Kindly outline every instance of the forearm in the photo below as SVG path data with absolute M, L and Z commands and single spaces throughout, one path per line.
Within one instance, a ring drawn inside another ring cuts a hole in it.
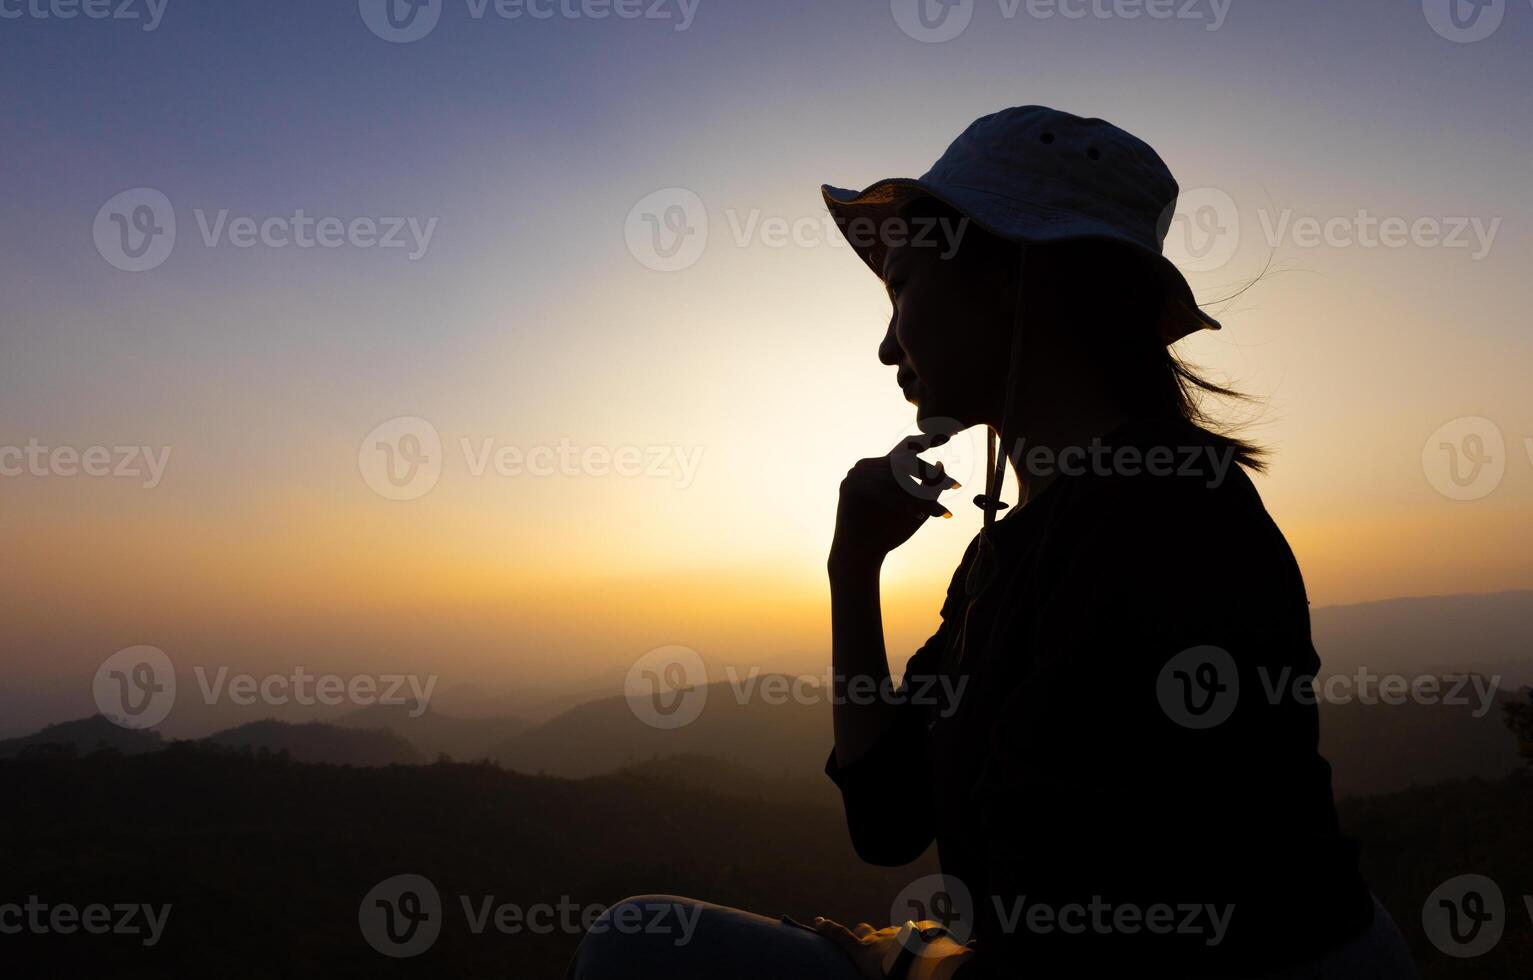
M 836 759 L 838 765 L 847 765 L 862 756 L 883 737 L 893 724 L 895 704 L 883 695 L 892 685 L 883 634 L 879 579 L 880 563 L 865 559 L 843 560 L 833 556 L 829 564 L 832 630 L 832 660 L 835 690 L 833 713 Z

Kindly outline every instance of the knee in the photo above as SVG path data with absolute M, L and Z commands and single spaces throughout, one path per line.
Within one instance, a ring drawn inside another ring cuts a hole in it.
M 665 954 L 666 948 L 675 948 L 671 937 L 660 935 L 646 925 L 659 920 L 676 918 L 675 913 L 699 904 L 689 899 L 671 895 L 645 894 L 626 898 L 607 908 L 592 924 L 578 946 L 568 973 L 569 980 L 608 980 L 612 978 L 647 975 L 640 965 L 660 965 L 654 962 Z

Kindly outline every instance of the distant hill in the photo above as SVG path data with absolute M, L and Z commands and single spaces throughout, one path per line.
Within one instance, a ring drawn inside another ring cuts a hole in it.
M 827 698 L 808 699 L 816 703 L 800 703 L 790 698 L 784 703 L 770 703 L 758 696 L 741 699 L 729 682 L 707 685 L 705 707 L 693 722 L 675 729 L 662 729 L 646 724 L 624 696 L 610 697 L 580 705 L 538 726 L 495 745 L 490 757 L 507 768 L 575 778 L 613 772 L 629 764 L 656 757 L 691 754 L 717 757 L 768 775 L 812 776 L 821 771 L 832 744 L 830 704 Z
M 452 717 L 463 719 L 524 719 L 529 726 L 544 722 L 573 707 L 622 690 L 626 668 L 617 668 L 568 680 L 560 684 L 517 684 L 487 687 L 474 684 L 462 684 L 437 691 L 431 698 L 432 705 Z
M 32 734 L 0 741 L 0 758 L 14 758 L 24 753 L 45 751 L 68 752 L 83 755 L 101 749 L 109 749 L 128 754 L 159 751 L 165 744 L 158 732 L 125 728 L 98 714 L 88 718 L 50 725 Z
M 0 839 L 27 842 L 6 852 L 6 888 L 16 895 L 117 896 L 172 907 L 162 941 L 147 949 L 136 935 L 27 934 L 5 937 L 6 977 L 187 976 L 202 971 L 220 978 L 495 977 L 559 977 L 580 935 L 579 926 L 509 933 L 471 929 L 463 903 L 565 904 L 584 911 L 647 892 L 684 894 L 773 915 L 886 923 L 895 894 L 935 868 L 931 856 L 899 870 L 868 867 L 854 858 L 840 812 L 820 804 L 712 793 L 668 781 L 664 768 L 577 781 L 523 775 L 480 764 L 343 768 L 249 755 L 182 741 L 159 753 L 0 760 Z M 1533 932 L 1519 897 L 1533 892 L 1533 853 L 1525 838 L 1533 820 L 1533 772 L 1493 781 L 1471 780 L 1349 801 L 1341 809 L 1342 829 L 1361 840 L 1364 875 L 1405 933 L 1426 980 L 1522 980 L 1533 957 Z M 1422 933 L 1422 904 L 1439 884 L 1467 872 L 1492 875 L 1508 898 L 1506 933 L 1494 950 L 1473 959 L 1452 959 L 1432 949 Z M 374 887 L 403 873 L 425 876 L 440 894 L 441 934 L 419 960 L 397 961 L 378 955 L 358 931 L 358 907 Z M 744 784 L 713 763 L 707 777 L 738 789 Z
M 1366 880 L 1405 934 L 1425 980 L 1522 980 L 1533 974 L 1533 909 L 1525 908 L 1525 896 L 1533 896 L 1533 848 L 1528 845 L 1528 829 L 1533 826 L 1533 771 L 1525 770 L 1493 780 L 1460 780 L 1396 793 L 1345 800 L 1339 807 L 1341 829 L 1361 843 L 1360 863 Z M 1452 959 L 1432 948 L 1422 932 L 1424 900 L 1442 883 L 1468 873 L 1492 877 L 1504 895 L 1505 934 L 1490 953 L 1467 959 Z
M 180 742 L 150 756 L 0 761 L 0 839 L 28 842 L 6 855 L 6 894 L 79 895 L 82 903 L 102 894 L 173 906 L 162 943 L 146 950 L 135 936 L 24 935 L 4 937 L 5 977 L 173 977 L 207 975 L 221 978 L 560 977 L 580 935 L 580 914 L 554 928 L 472 931 L 463 902 L 572 907 L 579 913 L 646 891 L 688 894 L 806 921 L 818 913 L 849 921 L 888 919 L 895 894 L 935 868 L 930 858 L 903 869 L 861 865 L 851 850 L 840 813 L 833 808 L 729 797 L 632 776 L 610 776 L 576 782 L 468 764 L 342 768 L 243 755 L 201 743 Z M 376 884 L 402 874 L 424 875 L 440 891 L 442 934 L 419 960 L 392 961 L 371 949 L 358 929 L 358 907 Z
M 427 704 L 423 712 L 417 702 L 404 704 L 375 704 L 358 710 L 333 721 L 336 726 L 354 729 L 388 729 L 401 736 L 429 759 L 445 754 L 458 761 L 471 761 L 488 757 L 493 747 L 532 726 L 527 722 L 515 717 L 463 718 L 442 714 Z
M 1469 671 L 1502 676 L 1504 691 L 1533 684 L 1533 591 L 1510 591 L 1501 593 L 1401 598 L 1367 603 L 1313 608 L 1311 614 L 1313 639 L 1322 661 L 1322 676 L 1334 673 L 1351 674 L 1364 667 L 1373 673 L 1435 674 Z
M 427 761 L 422 753 L 396 733 L 386 730 L 354 729 L 316 722 L 294 724 L 267 719 L 212 734 L 201 741 L 210 745 L 234 749 L 267 750 L 271 752 L 286 752 L 294 761 L 359 766 L 382 766 L 394 764 L 418 764 Z
M 1321 725 L 1321 751 L 1333 767 L 1333 785 L 1338 796 L 1357 796 L 1396 791 L 1457 779 L 1503 777 L 1521 766 L 1515 738 L 1505 725 L 1503 706 L 1515 696 L 1498 694 L 1494 706 L 1477 719 L 1478 704 L 1323 704 L 1319 706 Z
M 634 767 L 638 771 L 676 775 L 681 768 L 654 762 L 675 756 L 704 756 L 769 777 L 788 777 L 821 781 L 823 764 L 833 742 L 829 704 L 769 704 L 753 699 L 741 704 L 729 683 L 708 685 L 705 706 L 698 719 L 683 727 L 663 731 L 643 723 L 624 697 L 607 698 L 582 705 L 495 746 L 489 757 L 510 769 L 579 778 Z M 1333 765 L 1333 785 L 1338 797 L 1395 791 L 1452 779 L 1501 777 L 1520 766 L 1515 740 L 1506 729 L 1500 705 L 1517 692 L 1497 695 L 1496 706 L 1476 718 L 1477 700 L 1464 704 L 1321 703 L 1321 751 Z
M 675 786 L 737 798 L 800 804 L 830 808 L 839 812 L 842 804 L 839 792 L 827 777 L 817 773 L 812 777 L 769 776 L 714 756 L 692 755 L 688 754 L 656 758 L 626 765 L 616 773 L 616 778 L 636 780 L 658 786 Z

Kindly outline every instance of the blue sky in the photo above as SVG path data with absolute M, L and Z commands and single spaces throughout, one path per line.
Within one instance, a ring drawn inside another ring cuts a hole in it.
M 1153 8 L 1126 0 L 970 1 L 961 35 L 929 44 L 901 29 L 905 0 L 645 3 L 663 17 L 475 17 L 469 0 L 442 0 L 436 28 L 412 43 L 389 43 L 367 27 L 358 2 L 168 0 L 161 21 L 40 17 L 46 0 L 0 0 L 0 394 L 1 444 L 174 446 L 164 485 L 151 493 L 80 482 L 0 480 L 1 527 L 40 557 L 24 578 L 33 613 L 13 638 L 40 672 L 166 633 L 211 638 L 242 630 L 255 652 L 274 609 L 350 623 L 393 603 L 418 636 L 467 618 L 465 646 L 483 661 L 507 635 L 536 634 L 537 649 L 594 650 L 614 658 L 656 642 L 754 643 L 722 626 L 554 604 L 582 626 L 543 636 L 531 587 L 601 576 L 711 575 L 731 597 L 760 575 L 803 593 L 771 639 L 784 651 L 817 651 L 818 586 L 839 477 L 855 458 L 885 451 L 910 414 L 874 353 L 886 314 L 878 284 L 833 240 L 786 248 L 731 238 L 750 217 L 803 221 L 822 215 L 817 186 L 921 174 L 971 119 L 1005 106 L 1038 102 L 1116 122 L 1155 145 L 1187 190 L 1218 188 L 1238 206 L 1241 234 L 1228 262 L 1190 278 L 1204 300 L 1223 296 L 1271 263 L 1275 273 L 1219 313 L 1227 331 L 1187 342 L 1188 355 L 1263 397 L 1259 436 L 1280 451 L 1262 492 L 1294 542 L 1318 602 L 1533 586 L 1527 562 L 1533 459 L 1517 456 L 1533 425 L 1525 378 L 1530 351 L 1533 2 L 1499 2 L 1500 27 L 1470 44 L 1443 35 L 1447 3 L 1189 0 Z M 410 505 L 378 500 L 358 477 L 357 445 L 377 423 L 400 416 L 427 417 L 451 445 L 457 438 L 704 447 L 703 468 L 686 491 L 614 481 L 487 482 L 450 467 L 439 490 Z M 1279 215 L 1343 218 L 1359 211 L 1406 220 L 1472 218 L 1497 225 L 1490 249 L 1307 247 L 1262 233 Z M 207 246 L 199 225 L 216 219 L 285 220 L 299 209 L 314 219 L 413 219 L 434 229 L 426 249 Z M 1441 424 L 1466 416 L 1493 420 L 1509 448 L 1502 485 L 1474 502 L 1445 500 L 1423 476 L 1422 448 Z M 694 192 L 709 216 L 709 246 L 689 269 L 656 273 L 628 251 L 623 229 L 637 203 L 665 187 Z M 137 274 L 116 269 L 98 249 L 92 224 L 110 198 L 136 187 L 160 191 L 174 208 L 178 239 L 164 264 Z M 965 512 L 951 532 L 919 540 L 890 565 L 895 585 L 937 597 L 978 518 Z M 510 618 L 448 608 L 451 588 L 504 599 Z M 905 640 L 923 637 L 936 600 L 890 628 Z M 184 606 L 166 597 L 188 576 Z

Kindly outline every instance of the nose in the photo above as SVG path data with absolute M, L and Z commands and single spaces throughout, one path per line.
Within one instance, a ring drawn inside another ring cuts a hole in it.
M 893 366 L 898 365 L 903 359 L 903 350 L 898 341 L 895 330 L 896 318 L 891 317 L 887 331 L 878 348 L 878 355 L 881 362 L 886 365 Z

